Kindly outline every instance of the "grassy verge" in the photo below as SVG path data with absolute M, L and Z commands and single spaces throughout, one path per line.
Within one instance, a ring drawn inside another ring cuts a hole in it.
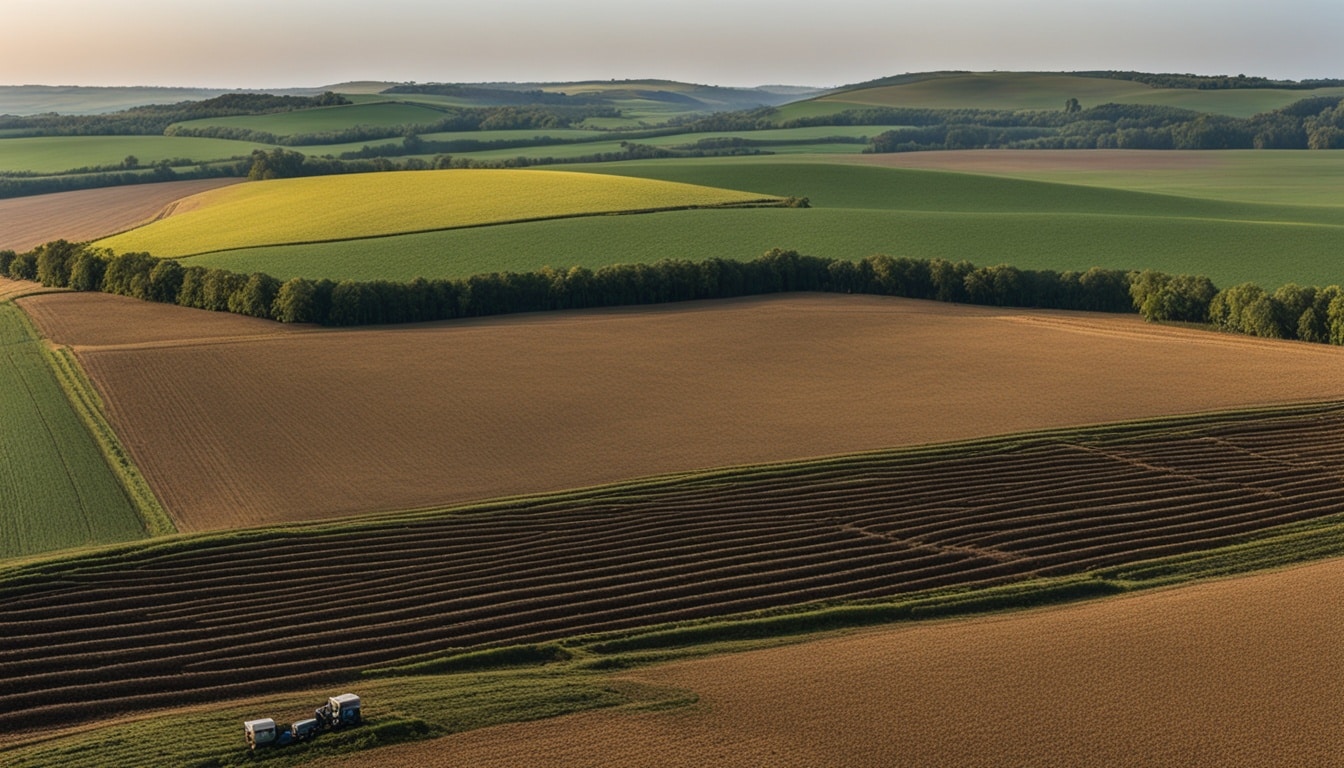
M 150 536 L 159 536 L 177 533 L 176 528 L 105 417 L 101 399 L 69 349 L 44 347 L 43 351 L 71 405 L 90 433 L 139 514 Z

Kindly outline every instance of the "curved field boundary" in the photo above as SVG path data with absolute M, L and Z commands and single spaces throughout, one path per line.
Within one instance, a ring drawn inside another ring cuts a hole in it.
M 57 239 L 79 242 L 109 236 L 160 218 L 167 208 L 182 198 L 201 192 L 239 183 L 241 179 L 228 178 L 167 182 L 64 192 L 0 200 L 0 248 L 23 252 Z
M 79 721 L 104 714 L 276 691 L 346 679 L 356 670 L 473 647 L 532 642 L 804 605 L 892 598 L 927 590 L 1010 584 L 1240 544 L 1271 528 L 1344 515 L 1344 405 L 1324 405 L 1042 433 L 931 448 L 677 476 L 445 511 L 395 515 L 361 522 L 184 539 L 0 571 L 0 678 L 0 728 L 21 728 Z

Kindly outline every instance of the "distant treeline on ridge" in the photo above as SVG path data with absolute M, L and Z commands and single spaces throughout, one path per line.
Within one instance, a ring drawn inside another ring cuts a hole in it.
M 101 291 L 140 299 L 277 320 L 340 326 L 420 322 L 536 311 L 638 305 L 802 291 L 871 294 L 995 306 L 1138 313 L 1150 321 L 1210 323 L 1223 330 L 1257 336 L 1344 345 L 1344 293 L 1338 285 L 1321 288 L 1286 285 L 1271 293 L 1250 282 L 1219 291 L 1207 277 L 1093 268 L 1083 272 L 1021 269 L 1008 265 L 978 267 L 966 261 L 926 260 L 876 255 L 857 261 L 800 255 L 794 251 L 774 249 L 751 261 L 717 259 L 612 265 L 593 270 L 583 267 L 483 274 L 461 279 L 416 279 L 411 282 L 291 279 L 283 282 L 263 273 L 244 274 L 161 259 L 145 253 L 113 253 L 59 239 L 24 253 L 0 250 L 0 275 L 81 291 Z

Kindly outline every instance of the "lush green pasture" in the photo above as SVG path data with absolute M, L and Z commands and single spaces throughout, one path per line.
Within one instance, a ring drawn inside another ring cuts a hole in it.
M 325 107 L 271 114 L 235 116 L 203 119 L 183 122 L 175 125 L 186 128 L 195 128 L 211 126 L 237 128 L 271 133 L 277 136 L 283 136 L 344 130 L 354 126 L 368 126 L 383 127 L 410 124 L 430 124 L 445 118 L 443 112 L 425 106 L 389 101 Z
M 810 197 L 814 208 L 693 211 L 538 222 L 322 244 L 238 250 L 195 257 L 190 263 L 290 276 L 368 279 L 408 279 L 579 265 L 595 268 L 609 264 L 672 259 L 749 259 L 775 247 L 835 258 L 860 258 L 875 253 L 1065 270 L 1085 270 L 1093 266 L 1206 274 L 1223 287 L 1251 280 L 1272 288 L 1287 282 L 1324 285 L 1344 282 L 1337 247 L 1344 235 L 1344 209 L 1321 206 L 1261 205 L 973 175 L 806 163 L 719 161 L 668 161 L 592 166 L 595 170 L 646 175 L 660 179 L 717 186 L 729 184 L 765 195 Z
M 0 430 L 0 559 L 87 545 L 128 541 L 146 537 L 144 525 L 101 453 L 92 436 L 71 407 L 41 350 L 42 341 L 35 336 L 21 311 L 11 303 L 0 304 Z
M 1106 103 L 1151 104 L 1242 117 L 1279 108 L 1311 96 L 1344 96 L 1344 88 L 1327 88 L 1312 90 L 1268 89 L 1229 89 L 1213 90 L 1154 88 L 1137 82 L 1051 73 L 992 72 L 949 74 L 910 83 L 852 90 L 780 108 L 781 119 L 820 114 L 863 106 L 890 106 L 944 109 L 1058 110 L 1070 98 L 1077 98 L 1084 108 Z
M 855 259 L 876 253 L 922 258 L 968 260 L 981 265 L 1010 263 L 1020 267 L 1083 271 L 1093 266 L 1207 274 L 1223 287 L 1251 280 L 1273 288 L 1290 281 L 1308 284 L 1344 283 L 1337 252 L 1344 231 L 1341 227 L 1098 214 L 941 212 L 814 208 L 696 211 L 562 220 L 371 239 L 214 253 L 191 258 L 187 263 L 222 267 L 241 272 L 262 271 L 284 278 L 293 276 L 406 280 L 414 277 L 465 276 L 482 272 L 534 270 L 542 266 L 595 268 L 612 263 L 652 262 L 662 259 L 751 259 L 776 246 L 813 255 Z
M 199 163 L 249 156 L 254 149 L 266 146 L 259 143 L 207 138 L 156 136 L 62 136 L 50 137 L 0 138 L 0 174 L 8 172 L 57 173 L 74 169 L 108 166 L 120 166 L 128 156 L 135 156 L 141 166 L 148 166 L 163 160 L 186 159 Z
M 117 251 L 146 251 L 159 256 L 180 256 L 227 249 L 386 235 L 525 220 L 668 208 L 741 204 L 769 197 L 744 192 L 630 177 L 550 171 L 492 170 L 451 170 L 441 171 L 398 172 L 285 179 L 235 185 L 195 195 L 182 204 L 183 212 L 98 242 Z

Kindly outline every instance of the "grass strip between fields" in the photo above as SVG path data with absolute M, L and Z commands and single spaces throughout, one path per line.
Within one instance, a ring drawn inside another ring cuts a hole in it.
M 88 429 L 141 518 L 150 536 L 160 536 L 178 533 L 177 528 L 169 517 L 105 417 L 101 399 L 68 347 L 53 347 L 43 344 L 43 353 L 74 410 Z
M 70 768 L 105 764 L 112 757 L 127 764 L 158 761 L 205 766 L 245 765 L 259 760 L 278 766 L 295 765 L 393 743 L 419 740 L 501 723 L 522 721 L 604 707 L 644 710 L 683 706 L 696 701 L 693 693 L 634 684 L 610 673 L 655 662 L 804 641 L 824 632 L 1061 604 L 1292 565 L 1315 559 L 1344 556 L 1344 513 L 1250 532 L 1232 544 L 1198 552 L 1145 560 L 1068 575 L 979 588 L 952 587 L 854 603 L 813 604 L 564 639 L 546 643 L 459 651 L 409 658 L 403 663 L 353 674 L 342 685 L 360 693 L 366 701 L 367 726 L 255 757 L 243 748 L 237 725 L 243 719 L 267 716 L 298 719 L 327 693 L 298 693 L 150 716 L 14 743 L 0 751 L 7 765 L 30 766 L 60 763 Z M 951 455 L 1000 450 L 1053 437 L 1126 439 L 1156 432 L 1175 436 L 1206 423 L 1284 418 L 1339 410 L 1341 403 L 1319 403 L 1145 420 L 1080 429 L 1061 429 L 882 453 L 909 456 Z M 790 473 L 800 467 L 835 465 L 857 458 L 851 456 L 651 478 L 603 488 L 608 493 L 617 488 L 636 496 L 648 488 L 668 483 Z M 248 539 L 283 534 L 277 529 L 179 538 L 107 550 L 105 557 L 79 557 L 84 569 L 113 564 L 130 552 L 181 550 L 224 539 L 245 546 Z M 301 535 L 301 530 L 347 528 L 354 535 L 367 526 L 447 514 L 450 510 L 422 510 L 354 521 L 288 528 L 283 535 Z M 590 495 L 592 489 L 528 498 L 560 504 Z M 28 580 L 37 576 L 29 568 L 0 568 L 0 580 Z M 502 501 L 451 510 L 455 514 L 486 514 Z M 63 555 L 48 563 L 55 568 L 75 558 Z

